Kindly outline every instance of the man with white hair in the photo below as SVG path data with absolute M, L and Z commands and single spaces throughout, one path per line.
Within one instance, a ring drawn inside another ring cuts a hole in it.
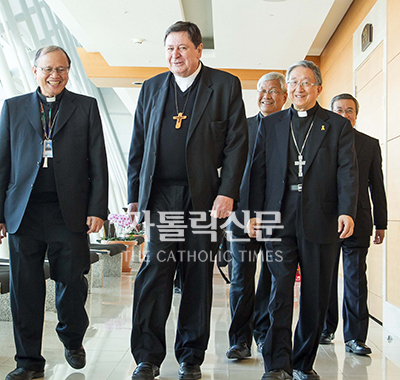
M 230 290 L 231 325 L 229 331 L 229 339 L 230 347 L 226 355 L 230 359 L 242 359 L 251 356 L 251 346 L 253 334 L 260 353 L 261 351 L 265 336 L 269 326 L 269 317 L 267 309 L 269 301 L 271 282 L 271 276 L 267 266 L 265 252 L 264 243 L 248 237 L 246 232 L 240 226 L 245 220 L 243 211 L 248 210 L 248 180 L 244 178 L 241 185 L 240 203 L 234 215 L 239 222 L 231 222 L 228 228 L 232 235 L 232 241 L 230 245 L 232 257 L 232 272 Z M 281 110 L 287 99 L 287 92 L 285 76 L 277 72 L 270 72 L 262 76 L 257 83 L 257 103 L 260 113 L 248 119 L 249 140 L 248 165 L 251 161 L 258 129 L 262 118 Z M 262 265 L 256 295 L 254 278 L 258 253 L 261 249 L 263 253 L 261 259 Z

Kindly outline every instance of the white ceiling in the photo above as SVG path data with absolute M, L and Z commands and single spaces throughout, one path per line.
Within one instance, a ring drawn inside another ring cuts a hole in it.
M 307 55 L 319 55 L 323 49 L 353 0 L 207 0 L 212 4 L 212 26 L 215 48 L 211 50 L 205 50 L 202 59 L 205 64 L 217 68 L 256 69 L 285 69 L 291 64 L 302 59 Z M 52 9 L 88 52 L 100 52 L 110 66 L 142 66 L 165 67 L 163 40 L 165 30 L 173 23 L 184 18 L 182 3 L 186 0 L 45 0 Z M 133 38 L 145 39 L 142 44 L 134 43 Z M 197 0 L 197 4 L 205 0 Z

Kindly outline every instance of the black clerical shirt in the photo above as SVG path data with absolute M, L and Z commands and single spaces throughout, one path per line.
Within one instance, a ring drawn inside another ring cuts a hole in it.
M 299 147 L 300 152 L 308 131 L 314 119 L 315 114 L 318 107 L 318 103 L 314 107 L 307 111 L 307 117 L 302 117 L 298 116 L 298 112 L 293 107 L 290 109 L 291 113 L 291 119 L 295 140 L 296 138 L 298 149 Z M 299 166 L 295 166 L 295 161 L 298 161 L 298 153 L 295 145 L 293 139 L 291 131 L 290 130 L 289 143 L 288 160 L 288 164 L 287 181 L 288 185 L 293 185 L 302 184 L 303 178 L 298 176 L 299 170 Z M 302 153 L 303 157 L 303 162 L 305 159 L 305 153 L 308 148 L 308 140 L 305 145 L 304 149 Z M 308 163 L 307 162 L 303 167 L 303 174 Z
M 186 162 L 186 143 L 189 125 L 191 120 L 198 88 L 198 84 L 201 76 L 202 70 L 201 70 L 190 87 L 183 92 L 175 82 L 175 78 L 172 74 L 169 85 L 167 98 L 165 103 L 158 144 L 158 151 L 157 160 L 154 177 L 154 180 L 163 184 L 180 185 L 188 185 Z M 172 117 L 177 115 L 176 104 L 176 100 L 178 104 L 178 111 L 183 113 L 187 118 L 182 121 L 180 129 L 176 129 L 176 121 Z

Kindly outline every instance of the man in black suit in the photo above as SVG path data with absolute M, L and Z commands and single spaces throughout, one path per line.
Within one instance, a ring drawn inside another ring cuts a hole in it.
M 95 99 L 69 92 L 66 88 L 71 61 L 66 52 L 58 46 L 48 46 L 38 50 L 35 57 L 33 72 L 39 86 L 35 92 L 6 100 L 1 114 L 0 127 L 0 227 L 2 239 L 9 232 L 11 282 L 10 295 L 13 318 L 17 368 L 7 376 L 6 380 L 26 380 L 43 377 L 45 360 L 41 354 L 44 315 L 45 285 L 43 266 L 46 254 L 50 264 L 51 276 L 56 282 L 56 304 L 59 322 L 55 330 L 65 347 L 65 358 L 74 369 L 84 368 L 85 362 L 85 353 L 82 343 L 89 322 L 84 306 L 87 295 L 87 281 L 83 275 L 90 269 L 90 257 L 87 234 L 100 231 L 107 214 L 108 190 L 108 175 L 105 149 L 100 116 Z
M 178 379 L 197 379 L 201 377 L 200 365 L 203 361 L 209 338 L 212 294 L 212 281 L 213 261 L 222 233 L 218 226 L 233 210 L 234 202 L 238 201 L 240 185 L 246 161 L 248 141 L 247 123 L 245 115 L 239 78 L 205 66 L 200 61 L 203 47 L 201 33 L 195 24 L 188 22 L 177 22 L 166 30 L 164 41 L 167 61 L 170 72 L 164 73 L 150 79 L 143 84 L 135 115 L 128 171 L 128 197 L 130 213 L 149 211 L 151 225 L 146 225 L 149 238 L 148 252 L 135 281 L 131 350 L 138 365 L 133 374 L 132 379 L 152 379 L 159 374 L 159 368 L 166 355 L 165 324 L 169 314 L 173 291 L 173 278 L 177 262 L 181 264 L 183 284 L 175 346 L 175 354 L 180 366 Z M 178 245 L 184 243 L 185 249 L 178 249 Z M 168 228 L 172 235 L 167 236 Z
M 324 328 L 320 340 L 320 344 L 330 344 L 333 339 L 338 323 L 338 291 L 337 286 L 340 251 L 342 249 L 343 257 L 344 296 L 343 301 L 343 332 L 346 345 L 346 351 L 361 355 L 371 354 L 371 350 L 365 343 L 367 337 L 369 316 L 367 304 L 367 293 L 366 260 L 374 223 L 375 227 L 374 244 L 382 244 L 387 226 L 387 203 L 383 180 L 381 151 L 379 141 L 354 129 L 356 154 L 357 153 L 359 182 L 357 212 L 353 236 L 341 241 L 338 247 L 338 253 L 332 283 L 332 287 L 329 306 L 326 316 Z M 330 105 L 332 111 L 347 118 L 355 128 L 359 107 L 358 101 L 350 94 L 340 94 L 333 98 Z M 373 219 L 372 221 L 370 195 L 373 203 Z
M 232 272 L 229 296 L 230 300 L 231 322 L 229 330 L 229 339 L 230 347 L 226 355 L 230 359 L 241 359 L 251 356 L 251 346 L 253 334 L 260 353 L 269 325 L 268 307 L 271 282 L 271 276 L 267 266 L 265 253 L 261 258 L 262 265 L 256 293 L 254 279 L 258 252 L 265 246 L 262 242 L 249 238 L 246 231 L 239 226 L 244 224 L 244 215 L 243 211 L 248 210 L 248 181 L 243 178 L 240 193 L 240 202 L 235 213 L 236 221 L 232 221 L 228 227 L 231 234 L 231 241 L 230 246 L 232 257 Z M 249 131 L 249 149 L 247 162 L 250 164 L 260 121 L 264 117 L 281 110 L 287 99 L 287 93 L 285 77 L 282 73 L 272 72 L 262 76 L 257 83 L 257 102 L 260 112 L 256 115 L 247 119 Z
M 319 375 L 313 370 L 313 366 L 327 306 L 338 240 L 352 235 L 356 210 L 357 188 L 357 168 L 352 127 L 350 123 L 337 115 L 320 107 L 316 100 L 322 89 L 322 78 L 319 68 L 311 61 L 299 61 L 287 70 L 287 81 L 289 97 L 293 104 L 291 109 L 275 113 L 262 120 L 258 133 L 250 178 L 250 209 L 257 217 L 251 219 L 249 225 L 249 236 L 256 237 L 261 228 L 269 257 L 268 266 L 273 277 L 269 309 L 271 325 L 267 333 L 262 352 L 266 371 L 261 379 L 273 380 L 292 379 L 292 372 L 295 380 L 320 380 Z M 293 290 L 298 263 L 302 274 L 299 320 L 295 331 L 293 351 L 291 331 L 293 308 Z

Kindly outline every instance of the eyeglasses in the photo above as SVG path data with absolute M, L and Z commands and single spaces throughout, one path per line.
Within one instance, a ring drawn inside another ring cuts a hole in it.
M 55 71 L 60 75 L 64 75 L 68 73 L 70 68 L 68 67 L 62 67 L 62 66 L 57 68 L 45 67 L 35 66 L 41 69 L 45 74 L 50 75 Z
M 256 91 L 260 94 L 266 95 L 267 93 L 271 95 L 277 95 L 283 93 L 274 89 L 273 89 L 268 91 L 264 90 L 258 90 Z
M 319 84 L 308 82 L 310 81 L 303 81 L 299 82 L 299 81 L 294 80 L 292 81 L 288 81 L 287 84 L 290 88 L 297 88 L 299 85 L 304 88 L 307 88 L 318 85 Z
M 334 112 L 340 115 L 347 114 L 345 115 L 351 116 L 355 114 L 355 111 L 352 109 L 347 109 L 345 110 L 341 109 L 337 109 L 335 110 L 334 111 Z

